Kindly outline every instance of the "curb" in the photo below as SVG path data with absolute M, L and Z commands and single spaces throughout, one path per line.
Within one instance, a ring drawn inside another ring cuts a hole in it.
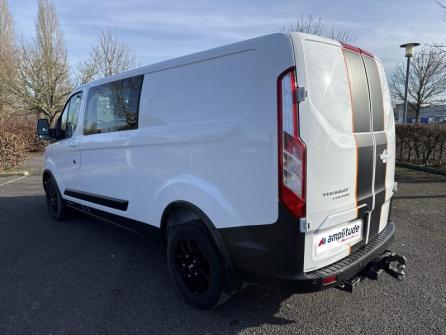
M 0 172 L 0 177 L 5 177 L 22 176 L 28 176 L 30 175 L 29 171 L 19 171 L 15 172 L 6 172 L 4 173 Z
M 428 167 L 418 166 L 413 164 L 401 162 L 396 162 L 396 166 L 400 167 L 407 168 L 420 171 L 426 172 L 434 174 L 442 175 L 446 176 L 446 170 L 442 170 Z

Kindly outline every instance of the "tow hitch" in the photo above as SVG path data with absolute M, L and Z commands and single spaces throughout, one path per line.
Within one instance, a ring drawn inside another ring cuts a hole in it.
M 380 274 L 384 271 L 393 277 L 400 281 L 403 281 L 405 277 L 405 269 L 406 261 L 405 257 L 392 252 L 387 249 L 380 257 L 372 261 L 369 265 L 367 269 L 367 277 L 371 279 L 377 279 Z
M 370 279 L 376 280 L 382 273 L 384 271 L 393 277 L 400 281 L 403 281 L 405 277 L 406 258 L 393 252 L 386 250 L 382 255 L 375 259 L 371 261 L 363 271 L 354 277 L 340 284 L 339 288 L 346 291 L 352 292 L 355 287 L 366 277 Z

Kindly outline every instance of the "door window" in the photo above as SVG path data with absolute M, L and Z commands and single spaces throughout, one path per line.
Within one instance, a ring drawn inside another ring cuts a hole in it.
M 70 98 L 65 105 L 64 109 L 61 116 L 60 127 L 61 135 L 61 139 L 70 138 L 73 134 L 77 127 L 80 109 L 82 98 L 82 92 L 79 92 L 70 97 Z
M 65 137 L 65 133 L 66 129 L 67 121 L 69 110 L 69 100 L 66 104 L 61 116 L 60 117 L 61 121 L 60 122 L 60 131 L 61 129 L 63 136 L 61 137 Z
M 67 119 L 67 123 L 68 127 L 71 127 L 72 131 L 71 135 L 76 129 L 78 124 L 78 122 L 79 114 L 81 105 L 82 97 L 82 92 L 79 92 L 70 99 L 69 110 Z

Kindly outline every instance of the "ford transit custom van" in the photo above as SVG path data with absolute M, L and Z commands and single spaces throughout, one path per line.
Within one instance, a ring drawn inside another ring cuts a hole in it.
M 43 182 L 50 214 L 56 220 L 62 220 L 69 209 L 75 209 L 131 229 L 153 233 L 166 243 L 168 269 L 173 285 L 182 297 L 197 308 L 211 308 L 221 302 L 244 283 L 251 282 L 295 292 L 309 292 L 343 285 L 366 269 L 387 250 L 396 227 L 389 219 L 392 197 L 395 187 L 395 138 L 394 121 L 386 76 L 380 59 L 366 51 L 331 39 L 300 33 L 281 33 L 256 38 L 133 70 L 81 86 L 70 96 L 54 128 L 50 128 L 47 120 L 38 120 L 39 137 L 52 140 L 45 152 Z

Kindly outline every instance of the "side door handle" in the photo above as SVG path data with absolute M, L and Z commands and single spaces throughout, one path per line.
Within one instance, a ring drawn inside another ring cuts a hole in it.
M 69 143 L 69 147 L 72 148 L 77 148 L 78 146 L 78 144 L 76 143 Z
M 388 161 L 391 157 L 391 154 L 386 151 L 388 150 L 384 150 L 382 154 L 379 156 L 381 160 L 382 160 L 384 164 L 387 163 L 387 159 Z

